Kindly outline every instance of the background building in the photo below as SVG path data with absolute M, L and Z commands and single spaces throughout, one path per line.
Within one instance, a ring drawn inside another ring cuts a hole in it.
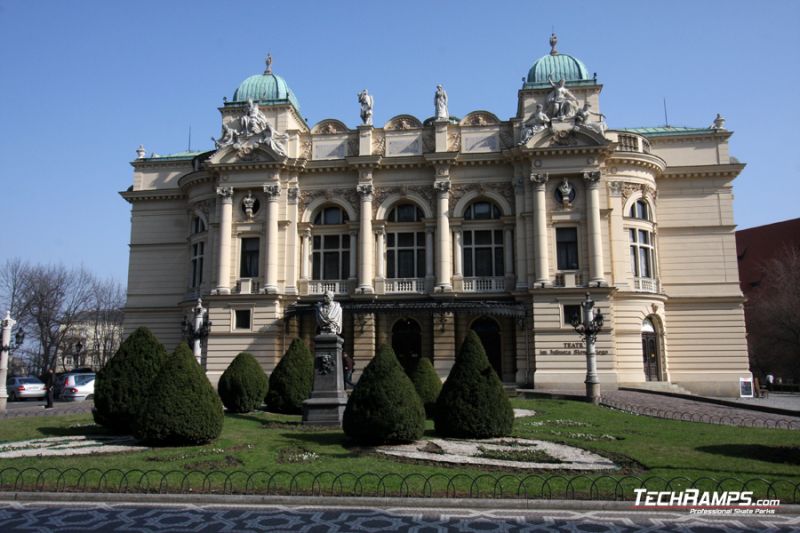
M 365 90 L 360 96 L 363 123 L 354 129 L 333 118 L 309 126 L 302 118 L 297 97 L 283 78 L 272 72 L 270 58 L 264 73 L 248 77 L 221 108 L 222 132 L 214 150 L 148 157 L 140 147 L 131 188 L 122 194 L 133 206 L 126 331 L 145 324 L 169 347 L 180 342 L 182 318 L 201 295 L 213 322 L 203 363 L 214 382 L 239 351 L 250 351 L 269 373 L 295 335 L 312 342 L 315 327 L 311 307 L 325 290 L 333 290 L 344 307 L 344 348 L 355 356 L 357 371 L 363 369 L 380 343 L 390 342 L 401 357 L 429 356 L 441 377 L 446 377 L 461 341 L 470 328 L 478 333 L 501 380 L 551 389 L 584 388 L 585 350 L 569 323 L 588 289 L 607 320 L 598 340 L 599 376 L 605 386 L 632 384 L 671 387 L 712 394 L 736 394 L 740 377 L 749 377 L 741 292 L 738 285 L 732 206 L 732 182 L 744 166 L 728 154 L 729 133 L 719 115 L 711 127 L 608 129 L 600 108 L 601 85 L 578 58 L 557 52 L 555 36 L 551 37 L 551 52 L 535 62 L 517 95 L 519 112 L 508 121 L 480 109 L 460 118 L 449 116 L 445 90 L 437 90 L 431 119 L 399 114 L 379 128 L 372 124 L 372 100 Z

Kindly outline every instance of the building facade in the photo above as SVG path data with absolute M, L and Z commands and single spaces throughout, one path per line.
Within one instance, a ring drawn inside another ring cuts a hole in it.
M 372 124 L 372 98 L 365 90 L 359 95 L 362 123 L 353 129 L 333 118 L 309 126 L 300 115 L 298 100 L 284 79 L 272 72 L 270 57 L 265 72 L 247 78 L 221 108 L 222 132 L 211 151 L 148 157 L 141 146 L 134 163 L 133 185 L 121 195 L 132 205 L 132 222 L 126 331 L 144 324 L 170 348 L 181 340 L 181 321 L 201 296 L 213 322 L 202 359 L 209 377 L 214 383 L 239 351 L 250 351 L 270 373 L 294 336 L 312 342 L 315 330 L 312 306 L 329 289 L 343 305 L 345 349 L 355 357 L 357 376 L 382 343 L 391 343 L 400 357 L 428 356 L 445 379 L 467 330 L 476 330 L 501 381 L 549 389 L 582 389 L 586 371 L 585 348 L 569 322 L 588 290 L 606 319 L 597 340 L 599 377 L 604 387 L 662 382 L 705 393 L 735 395 L 741 377 L 749 377 L 741 294 L 739 290 L 732 206 L 732 181 L 744 167 L 728 154 L 729 133 L 719 115 L 710 128 L 609 129 L 600 110 L 601 86 L 578 58 L 559 53 L 553 36 L 550 53 L 535 61 L 518 94 L 517 116 L 505 121 L 481 109 L 459 118 L 449 115 L 445 89 L 437 86 L 431 119 L 399 114 L 380 127 Z

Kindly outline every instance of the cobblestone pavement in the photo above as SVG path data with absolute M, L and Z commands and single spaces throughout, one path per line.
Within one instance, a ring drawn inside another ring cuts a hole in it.
M 7 404 L 7 409 L 5 413 L 0 413 L 0 419 L 27 416 L 49 416 L 71 414 L 90 413 L 93 407 L 93 401 L 68 402 L 56 401 L 52 409 L 44 409 L 44 401 L 39 401 L 11 402 Z
M 56 531 L 63 533 L 97 531 L 233 532 L 268 531 L 272 533 L 301 531 L 311 533 L 336 532 L 391 532 L 414 531 L 420 533 L 459 532 L 524 532 L 569 531 L 614 532 L 643 531 L 701 531 L 705 532 L 800 531 L 800 517 L 791 515 L 753 516 L 742 517 L 732 516 L 699 517 L 683 513 L 645 513 L 638 511 L 496 510 L 389 508 L 380 510 L 342 507 L 239 506 L 225 505 L 91 504 L 69 503 L 52 504 L 40 503 L 0 503 L 0 521 L 3 533 Z
M 796 429 L 800 430 L 800 417 L 788 416 L 757 411 L 657 394 L 622 390 L 602 392 L 602 404 L 622 410 L 656 417 L 706 422 L 748 427 L 775 427 Z

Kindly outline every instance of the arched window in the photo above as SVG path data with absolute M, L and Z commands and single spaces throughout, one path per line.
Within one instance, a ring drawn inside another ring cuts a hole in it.
M 462 237 L 463 274 L 465 278 L 477 278 L 500 277 L 505 275 L 503 228 L 499 220 L 501 216 L 500 209 L 493 203 L 481 199 L 469 205 L 465 211 Z M 466 282 L 464 290 L 469 290 L 470 282 Z
M 421 223 L 424 217 L 424 212 L 414 203 L 400 203 L 393 207 L 387 216 L 386 237 L 386 278 L 415 280 L 424 278 L 426 273 L 426 253 L 424 227 Z M 388 292 L 418 292 L 421 288 L 414 282 L 400 284 L 389 283 Z
M 639 199 L 632 204 L 630 210 L 630 217 L 633 218 L 643 220 L 651 220 L 648 203 L 642 199 Z
M 345 210 L 337 206 L 322 207 L 313 218 L 314 228 L 312 232 L 312 280 L 346 280 L 350 275 L 350 238 L 347 225 L 349 218 Z
M 191 221 L 190 234 L 190 260 L 189 287 L 195 289 L 200 287 L 203 282 L 204 259 L 205 247 L 205 234 L 207 227 L 204 219 L 198 215 L 194 215 Z

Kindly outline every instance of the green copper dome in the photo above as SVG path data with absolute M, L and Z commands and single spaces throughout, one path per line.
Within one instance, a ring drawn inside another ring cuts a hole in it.
M 251 76 L 246 79 L 242 82 L 234 93 L 232 101 L 236 103 L 251 100 L 258 103 L 267 105 L 274 104 L 289 103 L 293 105 L 298 112 L 300 108 L 298 100 L 286 82 L 282 77 L 272 73 L 271 67 L 272 59 L 269 55 L 267 61 L 267 68 L 264 73 Z
M 568 83 L 593 81 L 585 65 L 578 59 L 570 55 L 559 53 L 556 49 L 557 38 L 554 33 L 549 40 L 552 48 L 550 54 L 543 56 L 534 62 L 533 66 L 530 68 L 524 88 L 548 87 L 550 78 L 555 82 L 563 79 Z

